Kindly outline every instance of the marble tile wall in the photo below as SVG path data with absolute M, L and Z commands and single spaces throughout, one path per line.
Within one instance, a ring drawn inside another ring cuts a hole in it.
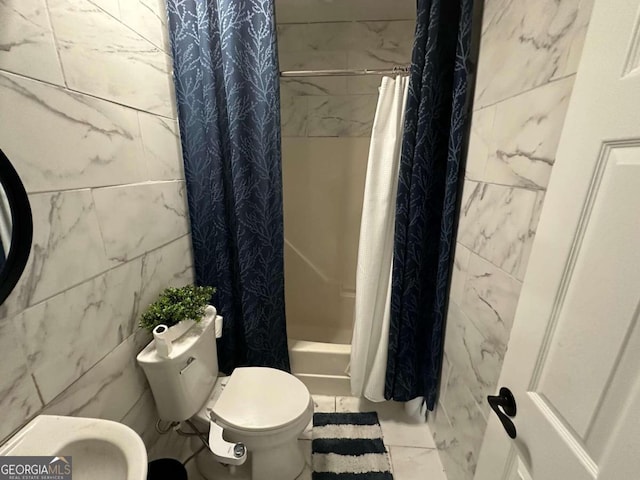
M 281 70 L 300 70 L 362 68 L 387 68 L 410 63 L 415 21 L 410 19 L 389 21 L 368 21 L 278 24 L 278 50 Z M 370 137 L 377 100 L 377 90 L 382 78 L 375 77 L 324 77 L 282 78 L 281 84 L 283 136 L 332 137 Z
M 520 292 L 555 156 L 591 10 L 592 0 L 581 0 L 528 2 L 524 0 L 485 0 L 477 83 L 452 279 L 439 403 L 429 422 L 449 480 L 469 480 L 473 478 L 489 414 L 486 396 L 496 391 Z
M 292 332 L 309 332 L 308 340 L 322 340 L 314 333 L 330 324 L 333 332 L 329 338 L 350 338 L 352 330 L 356 264 L 364 185 L 370 138 L 381 80 L 379 76 L 334 77 L 294 77 L 281 79 L 281 110 L 283 145 L 283 174 L 284 182 L 286 297 L 288 323 Z M 309 23 L 278 23 L 278 49 L 281 70 L 361 68 L 383 68 L 410 63 L 415 20 L 408 19 L 388 21 L 352 21 Z
M 143 373 L 136 365 L 135 356 L 150 337 L 136 328 L 139 315 L 164 287 L 193 282 L 192 259 L 181 158 L 162 0 L 10 0 L 0 3 L 0 146 L 15 166 L 27 189 L 33 214 L 34 234 L 29 262 L 15 290 L 0 308 L 0 350 L 3 354 L 0 373 L 1 442 L 36 414 L 43 413 L 100 417 L 124 422 L 140 433 L 149 447 L 157 440 L 153 426 L 157 414 Z

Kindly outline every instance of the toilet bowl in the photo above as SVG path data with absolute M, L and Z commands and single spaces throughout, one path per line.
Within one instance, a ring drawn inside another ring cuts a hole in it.
M 313 416 L 313 403 L 305 385 L 294 376 L 276 369 L 260 367 L 236 368 L 231 376 L 226 378 L 219 395 L 214 395 L 191 420 L 199 430 L 219 427 L 225 441 L 245 444 L 250 456 L 251 479 L 256 480 L 296 478 L 304 468 L 305 462 L 298 445 L 298 438 Z M 197 459 L 202 474 L 206 462 L 200 459 L 204 457 Z
M 264 367 L 237 367 L 229 377 L 217 377 L 218 371 L 214 326 L 215 310 L 174 342 L 169 357 L 159 355 L 153 341 L 136 357 L 147 375 L 161 420 L 182 422 L 187 420 L 208 440 L 209 451 L 201 452 L 196 459 L 198 469 L 205 478 L 212 478 L 213 463 L 236 465 L 249 461 L 252 480 L 294 480 L 303 470 L 305 462 L 298 445 L 298 438 L 313 416 L 313 403 L 307 387 L 293 375 L 276 369 Z M 200 448 L 200 440 L 194 436 L 193 447 Z

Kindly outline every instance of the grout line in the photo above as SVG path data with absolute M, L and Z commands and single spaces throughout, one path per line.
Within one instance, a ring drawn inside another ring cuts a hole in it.
M 87 92 L 74 89 L 67 86 L 61 85 L 21 73 L 8 70 L 0 69 L 0 76 L 3 74 L 8 74 L 12 76 L 15 76 L 32 81 L 67 92 L 95 99 L 111 104 L 116 105 L 139 112 L 141 112 L 171 120 L 176 121 L 177 117 L 168 116 L 146 110 L 130 105 L 125 104 L 118 101 Z M 171 71 L 166 73 L 171 77 Z M 170 100 L 174 100 L 173 96 Z
M 519 185 L 515 185 L 503 183 L 475 179 L 465 176 L 464 180 L 469 182 L 480 183 L 489 185 L 493 185 L 503 187 L 516 189 L 521 190 L 525 190 L 533 192 L 546 192 L 546 188 L 532 188 L 524 186 Z
M 144 170 L 147 178 L 151 178 L 151 171 L 149 159 L 151 155 L 143 137 L 142 125 L 140 115 L 141 117 L 141 112 L 138 111 L 136 114 L 136 118 L 138 127 L 139 137 L 138 142 L 143 154 Z
M 81 379 L 90 372 L 101 362 L 118 348 L 128 341 L 132 337 L 135 335 L 135 330 L 134 332 L 98 360 L 89 368 L 63 390 L 48 402 L 44 402 L 35 378 L 31 377 L 34 383 L 39 397 L 42 403 L 42 406 L 33 412 L 31 412 L 23 419 L 22 423 L 11 432 L 3 438 L 0 438 L 0 445 L 1 445 L 14 436 L 16 433 L 37 416 L 43 414 L 44 411 Z M 145 391 L 148 389 L 145 386 Z
M 49 0 L 45 0 L 45 13 L 47 17 L 51 30 L 55 53 L 59 64 L 63 82 L 65 87 L 68 88 L 65 70 L 61 57 L 60 52 L 60 46 L 58 38 L 55 30 L 53 26 L 53 22 L 51 18 L 49 3 Z
M 505 270 L 500 266 L 496 265 L 493 261 L 486 258 L 479 253 L 474 250 L 460 241 L 457 240 L 456 243 L 458 243 L 470 251 L 471 254 L 475 255 L 493 266 L 512 279 L 521 284 L 523 284 L 523 280 L 521 280 L 514 275 L 510 273 Z M 469 276 L 468 271 L 468 263 L 467 266 L 467 270 L 465 273 L 465 288 L 468 276 Z M 468 262 L 470 263 L 471 258 Z
M 102 252 L 105 258 L 108 262 L 112 261 L 107 251 L 105 237 L 103 231 L 103 226 L 100 220 L 100 216 L 97 210 L 96 203 L 94 195 L 94 189 L 89 189 L 89 195 L 91 199 L 91 210 L 95 219 L 97 223 L 98 231 L 102 245 Z
M 121 8 L 119 2 L 118 3 L 119 16 L 115 16 L 109 12 L 99 5 L 95 3 L 95 0 L 89 0 L 87 1 L 97 8 L 105 14 L 113 19 L 123 26 L 137 35 L 149 43 L 154 47 L 169 56 L 169 53 L 164 48 L 157 45 L 152 41 L 140 32 L 136 30 L 119 17 L 122 13 Z M 131 2 L 134 0 L 126 0 Z
M 130 342 L 135 343 L 133 338 L 136 333 L 135 329 L 129 336 L 124 339 L 117 345 L 89 367 L 89 368 L 71 383 L 67 386 L 59 393 L 52 398 L 49 402 L 45 404 L 43 410 L 49 406 L 56 403 L 56 401 L 64 396 L 66 392 L 67 392 L 85 376 L 98 367 L 99 364 L 114 352 L 121 347 L 126 344 Z M 135 369 L 135 362 L 132 362 L 134 366 Z M 146 377 L 145 382 L 146 384 Z M 146 391 L 146 385 L 145 388 Z
M 79 282 L 63 290 L 38 301 L 38 302 L 29 305 L 25 308 L 17 312 L 11 316 L 16 316 L 30 309 L 40 305 L 56 297 L 97 278 L 111 271 L 124 266 L 146 255 L 157 251 L 173 243 L 186 237 L 190 236 L 190 232 L 187 233 L 169 241 L 155 248 L 142 253 L 134 257 L 129 258 L 126 262 L 121 262 L 113 266 Z
M 129 187 L 138 186 L 148 186 L 173 183 L 185 183 L 185 179 L 175 179 L 171 180 L 145 180 L 136 182 L 109 184 L 92 186 L 76 187 L 52 190 L 42 190 L 28 192 L 28 196 L 33 196 L 45 194 L 65 193 L 90 190 L 97 190 L 111 188 Z
M 477 108 L 473 108 L 472 114 L 478 111 L 497 105 L 501 103 L 532 91 L 546 86 L 569 78 L 576 75 L 577 72 L 575 72 L 559 77 L 551 78 L 546 82 L 539 85 L 534 86 L 522 91 L 511 95 L 504 98 L 488 104 L 481 106 Z M 475 105 L 475 98 L 474 103 Z
M 149 389 L 145 388 L 140 394 L 139 396 L 127 411 L 119 420 L 122 424 L 122 420 L 127 417 L 142 400 Z

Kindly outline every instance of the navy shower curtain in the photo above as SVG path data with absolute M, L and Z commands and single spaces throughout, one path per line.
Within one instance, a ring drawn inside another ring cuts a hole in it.
M 472 0 L 417 0 L 418 12 L 404 131 L 397 200 L 392 281 L 391 320 L 385 394 L 386 399 L 404 401 L 423 396 L 430 411 L 434 409 L 443 351 L 443 329 L 454 237 L 462 146 L 466 128 L 468 60 L 471 36 Z
M 168 13 L 190 218 L 196 283 L 217 287 L 213 302 L 224 319 L 223 335 L 218 344 L 220 369 L 227 373 L 237 366 L 267 366 L 289 371 L 284 304 L 283 235 L 278 65 L 273 0 L 168 0 Z

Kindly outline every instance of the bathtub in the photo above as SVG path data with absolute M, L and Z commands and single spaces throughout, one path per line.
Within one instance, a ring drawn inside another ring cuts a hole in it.
M 350 343 L 333 343 L 298 339 L 290 337 L 288 342 L 292 373 L 304 383 L 312 394 L 326 395 L 347 396 L 351 395 L 350 388 L 350 379 L 347 372 L 350 359 L 351 347 Z

